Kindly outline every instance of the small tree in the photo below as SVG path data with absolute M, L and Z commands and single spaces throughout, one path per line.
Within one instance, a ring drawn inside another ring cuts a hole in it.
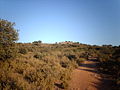
M 15 48 L 15 41 L 19 40 L 18 39 L 18 33 L 16 29 L 14 29 L 14 27 L 15 23 L 12 23 L 6 20 L 0 19 L 0 60 L 5 60 L 9 58 L 15 57 L 16 52 L 14 51 L 16 51 Z
M 42 42 L 40 39 L 39 41 L 35 41 L 32 43 L 37 44 L 41 44 Z

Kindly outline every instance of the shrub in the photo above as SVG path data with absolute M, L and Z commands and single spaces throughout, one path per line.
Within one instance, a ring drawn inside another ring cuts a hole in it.
M 3 60 L 12 59 L 16 58 L 18 51 L 17 47 L 15 45 L 13 46 L 9 45 L 11 46 L 3 47 L 1 48 L 0 46 L 0 60 Z
M 20 48 L 19 51 L 19 53 L 23 54 L 27 54 L 28 50 L 25 48 Z
M 87 59 L 83 58 L 80 58 L 76 60 L 76 62 L 78 65 L 82 65 L 80 64 L 86 60 Z
M 42 59 L 42 54 L 40 53 L 36 53 L 34 56 L 34 58 L 38 59 Z
M 13 25 L 14 27 L 15 23 L 12 23 L 6 20 L 0 19 L 0 60 L 5 60 L 11 58 L 15 58 L 16 53 L 15 55 L 16 52 L 15 43 L 16 40 L 18 40 L 18 32 L 14 29 Z
M 60 76 L 61 84 L 61 88 L 66 89 L 68 86 L 68 82 L 71 78 L 70 79 L 71 71 L 68 69 L 64 69 L 61 73 L 61 78 Z

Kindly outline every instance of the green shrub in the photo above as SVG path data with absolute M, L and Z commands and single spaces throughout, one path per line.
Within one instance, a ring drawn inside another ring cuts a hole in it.
M 118 48 L 118 47 L 113 50 L 113 48 L 112 50 L 110 46 L 110 49 L 108 46 L 107 49 L 103 49 L 103 47 L 101 51 L 99 51 L 99 61 L 100 61 L 99 65 L 99 69 L 102 73 L 103 72 L 107 74 L 109 74 L 113 77 L 111 77 L 116 83 L 116 85 L 115 88 L 116 86 L 115 90 L 119 90 L 120 88 L 120 78 L 119 80 L 120 74 L 120 48 Z M 112 51 L 112 55 L 111 53 Z
M 71 78 L 70 79 L 71 71 L 68 69 L 64 69 L 61 73 L 61 78 L 60 76 L 61 83 L 61 87 L 64 89 L 68 88 L 68 82 Z
M 10 45 L 6 47 L 2 47 L 2 49 L 0 46 L 0 60 L 4 60 L 11 59 L 17 58 L 16 57 L 18 54 L 18 49 L 14 46 L 16 45 L 12 46 Z
M 17 30 L 15 30 L 13 26 L 16 24 L 14 23 L 12 23 L 6 20 L 0 19 L 0 60 L 6 60 L 11 58 L 15 58 L 16 52 L 15 41 L 19 40 L 18 39 L 18 34 Z
M 25 48 L 20 48 L 19 51 L 19 53 L 23 54 L 27 54 L 28 52 L 29 51 Z
M 34 58 L 38 59 L 42 59 L 42 54 L 40 53 L 36 53 L 34 56 Z

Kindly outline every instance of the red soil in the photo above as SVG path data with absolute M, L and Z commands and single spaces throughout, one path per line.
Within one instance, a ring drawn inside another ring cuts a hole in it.
M 96 66 L 97 62 L 93 60 L 89 60 L 85 61 L 80 67 L 79 65 L 79 68 L 74 70 L 72 73 L 71 79 L 69 83 L 69 86 L 67 90 L 112 90 L 112 88 L 110 88 L 111 84 L 111 82 L 105 78 L 102 78 L 98 72 Z

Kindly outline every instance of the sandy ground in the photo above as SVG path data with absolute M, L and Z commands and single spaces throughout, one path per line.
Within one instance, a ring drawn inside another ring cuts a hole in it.
M 111 82 L 105 78 L 101 77 L 99 73 L 96 68 L 96 64 L 99 63 L 94 60 L 89 60 L 85 61 L 80 67 L 79 65 L 79 68 L 74 70 L 72 73 L 71 79 L 69 83 L 69 86 L 67 90 L 111 90 L 113 89 L 109 86 L 111 86 Z

